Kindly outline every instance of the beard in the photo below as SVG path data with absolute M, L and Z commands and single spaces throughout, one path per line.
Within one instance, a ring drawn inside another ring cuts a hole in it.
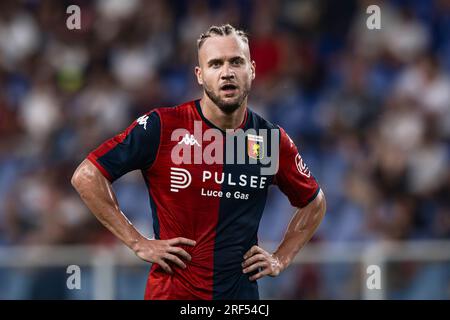
M 250 89 L 251 85 L 248 84 L 243 87 L 243 92 L 238 95 L 229 101 L 226 101 L 219 96 L 218 94 L 214 93 L 214 91 L 210 89 L 205 85 L 203 87 L 206 94 L 214 104 L 218 106 L 221 111 L 227 114 L 231 114 L 241 106 L 244 101 L 248 96 Z

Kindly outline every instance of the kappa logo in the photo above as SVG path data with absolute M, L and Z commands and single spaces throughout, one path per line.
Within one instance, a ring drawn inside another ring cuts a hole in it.
M 200 145 L 193 135 L 186 134 L 182 139 L 182 140 L 178 142 L 178 144 L 182 144 L 183 143 L 187 145 L 193 146 L 194 145 L 200 146 Z
M 304 162 L 300 154 L 297 154 L 295 158 L 296 165 L 298 170 L 300 173 L 308 178 L 310 178 L 311 173 L 310 172 L 308 168 Z
M 190 185 L 192 181 L 192 177 L 190 173 L 190 172 L 185 169 L 173 167 L 171 167 L 170 176 L 170 191 L 173 192 L 178 192 L 180 188 L 181 189 L 185 189 L 186 188 Z
M 137 119 L 137 123 L 140 125 L 143 125 L 145 131 L 146 129 L 146 127 L 149 116 L 148 115 L 144 115 L 140 117 Z

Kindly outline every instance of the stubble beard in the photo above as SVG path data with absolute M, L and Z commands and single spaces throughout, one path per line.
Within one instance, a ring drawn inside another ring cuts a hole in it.
M 231 114 L 240 107 L 248 96 L 251 86 L 251 84 L 247 85 L 243 88 L 243 92 L 238 96 L 236 98 L 229 102 L 224 101 L 220 96 L 215 94 L 213 90 L 209 89 L 208 87 L 204 85 L 203 87 L 206 94 L 214 104 L 218 106 L 220 110 L 226 114 Z

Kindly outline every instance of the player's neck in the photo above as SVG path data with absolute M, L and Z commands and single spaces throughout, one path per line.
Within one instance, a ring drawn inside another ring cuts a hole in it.
M 228 114 L 224 112 L 208 98 L 204 96 L 200 101 L 200 106 L 204 117 L 213 124 L 217 127 L 223 130 L 230 129 L 237 129 L 241 125 L 244 120 L 247 106 L 247 100 L 244 101 L 241 106 L 232 113 Z

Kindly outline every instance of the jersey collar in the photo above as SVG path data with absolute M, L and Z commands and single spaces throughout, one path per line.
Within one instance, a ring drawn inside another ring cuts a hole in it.
M 194 105 L 197 112 L 201 118 L 209 127 L 220 130 L 222 133 L 226 133 L 225 130 L 224 130 L 220 128 L 215 125 L 205 117 L 202 111 L 200 104 L 200 99 L 196 99 L 198 100 L 194 100 Z M 250 121 L 248 106 L 245 111 L 245 114 L 244 119 L 239 127 L 234 130 L 241 129 L 247 129 L 248 126 Z

